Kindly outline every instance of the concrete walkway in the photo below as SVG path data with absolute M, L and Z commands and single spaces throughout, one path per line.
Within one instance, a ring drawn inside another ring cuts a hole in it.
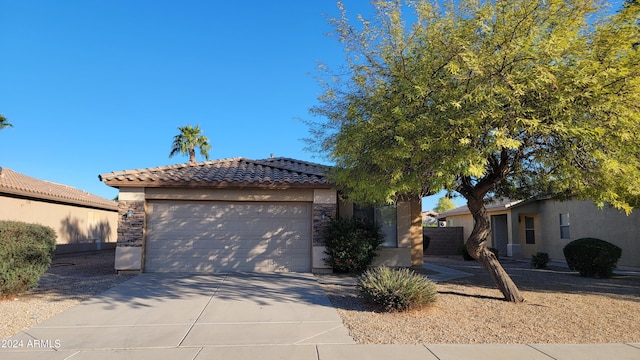
M 303 360 L 358 359 L 519 359 L 640 359 L 640 344 L 532 345 L 356 345 L 312 274 L 230 274 L 206 275 L 142 274 L 68 310 L 28 330 L 1 342 L 0 359 L 154 359 L 299 359 Z
M 428 275 L 428 279 L 434 282 L 441 282 L 448 281 L 460 278 L 468 277 L 473 276 L 473 274 L 449 268 L 428 263 L 423 263 L 423 268 L 436 272 L 438 274 Z

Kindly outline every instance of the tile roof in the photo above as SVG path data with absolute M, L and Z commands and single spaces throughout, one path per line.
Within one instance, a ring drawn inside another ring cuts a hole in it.
M 36 179 L 14 171 L 10 169 L 0 167 L 0 194 L 9 194 L 44 200 L 53 201 L 90 207 L 111 210 L 118 210 L 117 203 L 115 202 L 69 186 Z
M 287 158 L 272 158 L 260 160 L 252 160 L 244 158 L 230 158 L 189 164 L 189 163 L 142 169 L 118 171 L 99 175 L 99 179 L 109 186 L 118 187 L 134 187 L 138 186 L 149 187 L 178 186 L 199 187 L 323 187 L 330 187 L 326 176 L 329 166 Z
M 513 207 L 523 202 L 523 200 L 514 200 L 506 198 L 502 198 L 498 199 L 492 199 L 485 203 L 485 209 L 488 211 L 496 211 L 508 209 Z M 468 214 L 470 214 L 469 208 L 465 205 L 439 214 L 437 219 L 443 219 L 449 216 Z

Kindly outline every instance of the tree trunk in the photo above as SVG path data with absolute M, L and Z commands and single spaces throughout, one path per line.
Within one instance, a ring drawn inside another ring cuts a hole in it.
M 523 302 L 524 299 L 516 285 L 501 265 L 494 254 L 486 247 L 486 242 L 491 230 L 489 217 L 484 206 L 483 200 L 467 199 L 469 209 L 473 216 L 475 223 L 472 233 L 466 243 L 468 253 L 475 259 L 480 262 L 492 278 L 504 296 L 505 300 L 512 302 Z
M 196 158 L 195 149 L 194 147 L 190 147 L 189 150 L 189 163 L 191 164 L 195 164 L 196 162 Z

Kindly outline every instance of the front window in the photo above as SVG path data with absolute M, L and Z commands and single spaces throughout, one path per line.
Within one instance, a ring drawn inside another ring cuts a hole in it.
M 525 234 L 526 244 L 535 244 L 535 236 L 534 219 L 533 217 L 525 216 Z
M 361 207 L 357 205 L 354 205 L 354 217 L 363 218 L 376 223 L 380 226 L 384 236 L 384 242 L 380 245 L 383 247 L 397 247 L 397 209 L 395 205 L 371 206 Z
M 566 213 L 565 214 L 561 214 L 559 215 L 560 219 L 560 238 L 563 239 L 570 239 L 570 228 L 569 215 L 570 214 Z

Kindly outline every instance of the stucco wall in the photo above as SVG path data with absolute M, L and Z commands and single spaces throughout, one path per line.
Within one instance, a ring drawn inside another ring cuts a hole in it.
M 57 237 L 57 247 L 56 252 L 61 253 L 68 252 L 98 250 L 107 247 L 113 247 L 117 239 L 117 231 L 118 215 L 116 210 L 112 211 L 89 208 L 79 206 L 40 201 L 31 199 L 4 196 L 0 196 L 0 219 L 40 224 L 48 226 L 55 230 Z
M 569 242 L 580 238 L 589 237 L 598 238 L 612 243 L 622 248 L 622 256 L 617 265 L 640 267 L 640 210 L 636 209 L 629 217 L 623 212 L 610 208 L 605 208 L 601 210 L 591 201 L 580 201 L 576 200 L 562 202 L 549 200 L 540 203 L 541 241 L 537 251 L 547 252 L 552 259 L 564 261 L 563 248 Z M 569 213 L 570 221 L 570 240 L 560 239 L 560 222 L 559 213 Z
M 447 227 L 463 227 L 463 242 L 464 244 L 469 237 L 473 228 L 473 217 L 469 214 L 465 214 L 461 215 L 447 216 L 446 220 L 447 224 Z

